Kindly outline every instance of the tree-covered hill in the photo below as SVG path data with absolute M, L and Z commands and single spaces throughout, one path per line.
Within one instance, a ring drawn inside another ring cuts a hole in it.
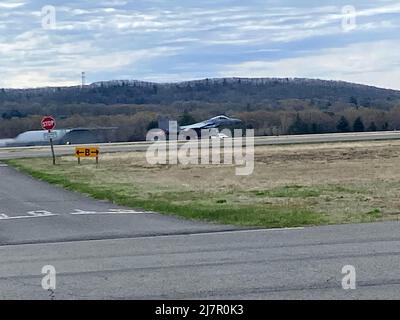
M 114 81 L 94 83 L 83 88 L 75 87 L 42 88 L 34 89 L 1 89 L 0 94 L 0 104 L 3 108 L 7 103 L 12 103 L 22 108 L 24 104 L 38 103 L 44 106 L 55 103 L 61 105 L 82 103 L 111 105 L 116 104 L 135 104 L 139 105 L 148 104 L 170 105 L 176 102 L 184 102 L 193 101 L 211 103 L 231 103 L 236 105 L 236 110 L 241 110 L 243 105 L 252 104 L 267 103 L 271 106 L 279 107 L 279 100 L 296 99 L 302 100 L 311 99 L 316 106 L 321 109 L 326 109 L 331 105 L 338 102 L 351 103 L 385 109 L 400 101 L 400 91 L 390 90 L 344 82 L 306 79 L 270 78 L 249 79 L 245 78 L 223 78 L 221 79 L 209 79 L 176 83 L 156 83 L 136 81 Z
M 221 114 L 225 114 L 241 118 L 246 127 L 255 129 L 257 135 L 315 133 L 368 130 L 372 131 L 400 129 L 400 91 L 391 90 L 344 82 L 310 79 L 268 78 L 222 78 L 220 79 L 208 79 L 175 83 L 155 83 L 131 80 L 99 82 L 84 86 L 25 89 L 0 89 L 0 138 L 14 137 L 18 133 L 28 130 L 40 129 L 40 118 L 44 115 L 51 114 L 57 118 L 59 127 L 93 127 L 98 126 L 119 127 L 117 140 L 124 141 L 144 139 L 147 129 L 156 125 L 156 120 L 159 115 L 164 115 L 181 120 L 183 114 L 197 122 Z

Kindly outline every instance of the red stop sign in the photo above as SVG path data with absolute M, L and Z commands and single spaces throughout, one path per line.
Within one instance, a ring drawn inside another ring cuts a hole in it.
M 54 129 L 56 125 L 56 121 L 55 120 L 52 116 L 47 116 L 43 118 L 41 122 L 42 128 L 45 130 L 52 130 Z

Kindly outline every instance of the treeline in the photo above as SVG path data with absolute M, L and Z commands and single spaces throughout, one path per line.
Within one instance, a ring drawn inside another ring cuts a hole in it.
M 88 127 L 118 127 L 117 140 L 122 141 L 143 140 L 148 129 L 155 127 L 159 116 L 167 116 L 172 119 L 178 119 L 185 124 L 201 121 L 217 115 L 224 114 L 242 119 L 244 128 L 254 128 L 257 135 L 273 135 L 388 130 L 400 129 L 400 92 L 372 87 L 342 82 L 302 79 L 261 79 L 227 78 L 225 79 L 209 79 L 171 84 L 159 84 L 135 81 L 117 81 L 97 83 L 86 87 L 48 88 L 20 90 L 0 89 L 0 138 L 12 138 L 24 131 L 40 129 L 40 120 L 43 115 L 52 115 L 56 117 L 59 128 Z
M 387 111 L 361 107 L 362 108 L 349 108 L 336 113 L 330 112 L 324 112 L 316 109 L 294 110 L 286 110 L 273 112 L 265 111 L 243 112 L 234 115 L 238 117 L 244 121 L 245 125 L 249 128 L 254 128 L 257 135 L 307 134 L 346 132 L 381 131 L 400 129 L 400 105 Z
M 270 111 L 259 110 L 238 112 L 229 114 L 243 120 L 243 129 L 248 128 L 254 129 L 256 135 L 316 134 L 321 133 L 348 132 L 376 131 L 400 129 L 400 106 L 387 110 L 377 110 L 363 107 L 357 108 L 349 108 L 336 113 L 322 111 L 315 108 L 308 108 L 301 110 L 289 109 Z M 216 115 L 214 112 L 200 109 L 169 112 L 141 111 L 132 114 L 106 115 L 93 116 L 76 114 L 66 117 L 57 117 L 58 128 L 89 127 L 118 127 L 117 136 L 117 141 L 131 141 L 144 140 L 148 130 L 157 127 L 157 119 L 160 115 L 167 116 L 172 119 L 177 119 L 181 125 L 202 121 Z M 5 138 L 14 137 L 21 132 L 40 129 L 40 123 L 41 115 L 30 115 L 25 117 L 0 120 L 0 137 Z

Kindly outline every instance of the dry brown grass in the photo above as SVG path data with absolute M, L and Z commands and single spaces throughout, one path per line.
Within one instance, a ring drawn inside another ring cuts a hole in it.
M 252 176 L 235 176 L 235 166 L 196 165 L 188 166 L 177 165 L 155 166 L 147 164 L 144 152 L 106 154 L 102 155 L 98 169 L 91 160 L 83 161 L 83 165 L 78 166 L 74 157 L 61 157 L 59 166 L 52 168 L 47 165 L 48 160 L 41 159 L 27 160 L 20 160 L 15 163 L 35 172 L 45 172 L 62 177 L 73 183 L 84 183 L 97 190 L 106 190 L 131 199 L 133 204 L 157 209 L 156 200 L 176 211 L 192 210 L 194 214 L 188 217 L 196 217 L 196 208 L 212 211 L 214 207 L 235 211 L 240 209 L 247 214 L 252 210 L 272 214 L 270 210 L 296 210 L 315 213 L 320 217 L 304 223 L 282 223 L 277 225 L 282 226 L 304 224 L 361 222 L 391 219 L 397 219 L 400 208 L 400 141 L 387 141 L 383 142 L 367 142 L 257 147 L 255 155 L 255 170 Z M 248 224 L 276 226 L 272 223 L 238 221 L 239 224 Z M 207 220 L 234 223 L 236 221 L 223 220 L 212 216 Z

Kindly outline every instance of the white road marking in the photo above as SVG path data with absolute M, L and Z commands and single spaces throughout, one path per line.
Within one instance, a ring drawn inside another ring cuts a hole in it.
M 41 218 L 45 217 L 58 216 L 58 214 L 44 215 L 39 216 L 41 215 L 33 216 L 35 215 L 23 216 L 9 216 L 5 214 L 0 214 L 0 220 L 9 220 L 26 219 Z
M 248 233 L 267 232 L 298 231 L 305 230 L 305 227 L 291 227 L 287 228 L 280 228 L 258 229 L 251 229 L 239 230 L 241 229 L 235 230 L 221 231 L 215 230 L 217 231 L 201 232 L 190 233 L 180 234 L 163 235 L 145 236 L 141 236 L 133 237 L 130 239 L 140 239 L 144 238 L 148 239 L 167 238 L 185 237 L 192 236 L 199 236 L 220 235 L 229 234 Z M 112 239 L 116 241 L 123 240 L 127 240 L 125 239 Z M 104 241 L 102 240 L 94 240 L 97 241 Z
M 8 167 L 8 165 L 6 164 L 0 163 L 0 167 Z
M 145 212 L 132 210 L 116 209 L 109 209 L 111 210 L 104 212 L 90 211 L 78 210 L 80 209 L 75 209 L 75 212 L 68 213 L 71 215 L 96 215 L 103 214 L 101 215 L 108 214 L 136 214 L 151 213 L 149 212 Z
M 154 212 L 146 211 L 139 211 L 124 209 L 110 209 L 109 211 L 113 213 L 129 214 L 132 213 L 152 213 Z
M 102 212 L 94 211 L 90 211 L 75 209 L 74 212 L 69 212 L 64 215 L 106 215 L 129 214 L 138 214 L 153 213 L 151 212 L 139 211 L 123 209 L 111 209 L 107 211 Z M 19 219 L 40 218 L 46 217 L 59 216 L 63 214 L 49 212 L 44 210 L 38 210 L 36 211 L 30 211 L 26 213 L 29 215 L 14 216 L 10 216 L 6 214 L 0 213 L 0 220 L 15 220 Z
M 26 213 L 30 215 L 30 216 L 37 217 L 44 217 L 57 215 L 58 214 L 54 214 L 48 211 L 44 211 L 40 210 L 42 211 L 30 211 Z
M 214 231 L 206 232 L 200 233 L 202 232 L 190 234 L 176 235 L 154 236 L 155 238 L 162 237 L 183 236 L 193 236 L 214 235 L 220 235 L 238 233 L 249 233 L 264 232 L 268 232 L 275 231 L 273 232 L 282 231 L 288 231 L 303 230 L 306 228 L 302 227 L 293 227 L 289 228 L 279 228 L 259 229 L 234 230 L 224 231 Z

